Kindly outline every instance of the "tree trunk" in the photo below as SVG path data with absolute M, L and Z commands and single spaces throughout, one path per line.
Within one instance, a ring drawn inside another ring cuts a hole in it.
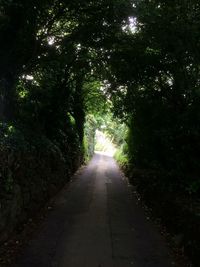
M 81 80 L 80 77 L 76 82 L 76 90 L 74 98 L 74 114 L 76 125 L 76 127 L 78 131 L 80 142 L 81 143 L 83 142 L 84 132 L 84 128 L 85 116 L 84 107 L 82 91 L 83 82 L 83 78 L 81 76 Z
M 16 81 L 12 74 L 8 74 L 1 78 L 0 81 L 0 121 L 9 122 L 14 120 L 15 114 L 15 104 L 16 96 L 15 83 Z

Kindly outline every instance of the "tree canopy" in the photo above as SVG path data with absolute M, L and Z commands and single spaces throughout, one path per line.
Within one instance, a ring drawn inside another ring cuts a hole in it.
M 14 1 L 1 1 L 0 16 L 0 86 L 1 90 L 0 101 L 0 117 L 2 122 L 23 124 L 28 128 L 33 128 L 43 133 L 50 138 L 55 138 L 59 130 L 66 131 L 71 127 L 76 129 L 81 143 L 84 135 L 84 126 L 86 114 L 95 114 L 100 117 L 112 102 L 112 112 L 130 127 L 130 158 L 133 163 L 144 168 L 164 168 L 167 172 L 177 171 L 184 187 L 191 183 L 191 172 L 196 183 L 196 174 L 199 170 L 198 156 L 199 148 L 199 122 L 200 115 L 199 100 L 199 29 L 200 25 L 198 1 L 143 1 L 112 0 L 92 1 L 30 1 L 16 0 Z

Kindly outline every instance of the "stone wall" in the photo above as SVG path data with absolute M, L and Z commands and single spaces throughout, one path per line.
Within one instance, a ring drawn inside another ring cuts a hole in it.
M 80 163 L 79 159 L 79 155 L 75 153 L 76 149 L 71 149 L 73 152 L 73 156 L 68 153 L 68 158 L 64 157 L 59 147 L 42 137 L 33 142 L 30 138 L 30 142 L 25 140 L 25 139 L 17 141 L 19 137 L 16 138 L 4 139 L 0 141 L 0 244 L 8 239 L 13 230 L 20 224 L 24 222 L 44 205 L 51 196 L 55 195 L 58 190 L 70 179 L 72 173 L 78 168 Z

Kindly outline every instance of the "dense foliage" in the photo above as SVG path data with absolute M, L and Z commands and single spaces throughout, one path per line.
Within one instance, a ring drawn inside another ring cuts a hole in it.
M 45 135 L 52 140 L 63 143 L 63 134 L 69 137 L 71 131 L 75 131 L 73 135 L 78 135 L 81 147 L 83 142 L 85 117 L 86 113 L 97 113 L 94 100 L 95 90 L 100 87 L 99 73 L 104 63 L 101 59 L 102 50 L 112 46 L 111 42 L 125 21 L 130 3 L 126 1 L 103 1 L 99 3 L 95 1 L 77 1 L 73 2 L 63 1 L 39 1 L 35 0 L 30 3 L 22 0 L 14 1 L 1 1 L 0 14 L 0 34 L 3 38 L 0 47 L 0 84 L 1 92 L 0 115 L 1 121 L 17 124 Z M 87 93 L 90 87 L 91 95 Z
M 123 118 L 126 116 L 130 128 L 129 137 L 129 154 L 132 164 L 140 168 L 165 170 L 167 174 L 166 185 L 192 193 L 199 192 L 200 186 L 200 180 L 199 175 L 200 171 L 199 154 L 200 150 L 199 141 L 200 131 L 199 124 L 200 116 L 199 65 L 200 61 L 199 50 L 199 32 L 200 28 L 199 11 L 200 7 L 198 1 L 134 1 L 133 17 L 131 19 L 131 28 L 125 30 L 123 37 L 119 40 L 111 54 L 110 58 L 112 78 L 115 82 L 109 89 L 115 104 L 115 113 Z

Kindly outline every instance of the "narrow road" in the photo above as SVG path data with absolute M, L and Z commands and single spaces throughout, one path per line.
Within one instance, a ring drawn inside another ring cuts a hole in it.
M 35 235 L 34 239 L 30 241 L 28 246 L 18 260 L 14 267 L 126 267 L 130 266 L 139 267 L 168 267 L 172 265 L 168 249 L 158 231 L 150 221 L 146 218 L 145 213 L 138 203 L 132 192 L 131 188 L 121 174 L 115 161 L 110 157 L 96 154 L 88 166 L 78 173 L 72 181 L 56 198 L 53 208 Z

